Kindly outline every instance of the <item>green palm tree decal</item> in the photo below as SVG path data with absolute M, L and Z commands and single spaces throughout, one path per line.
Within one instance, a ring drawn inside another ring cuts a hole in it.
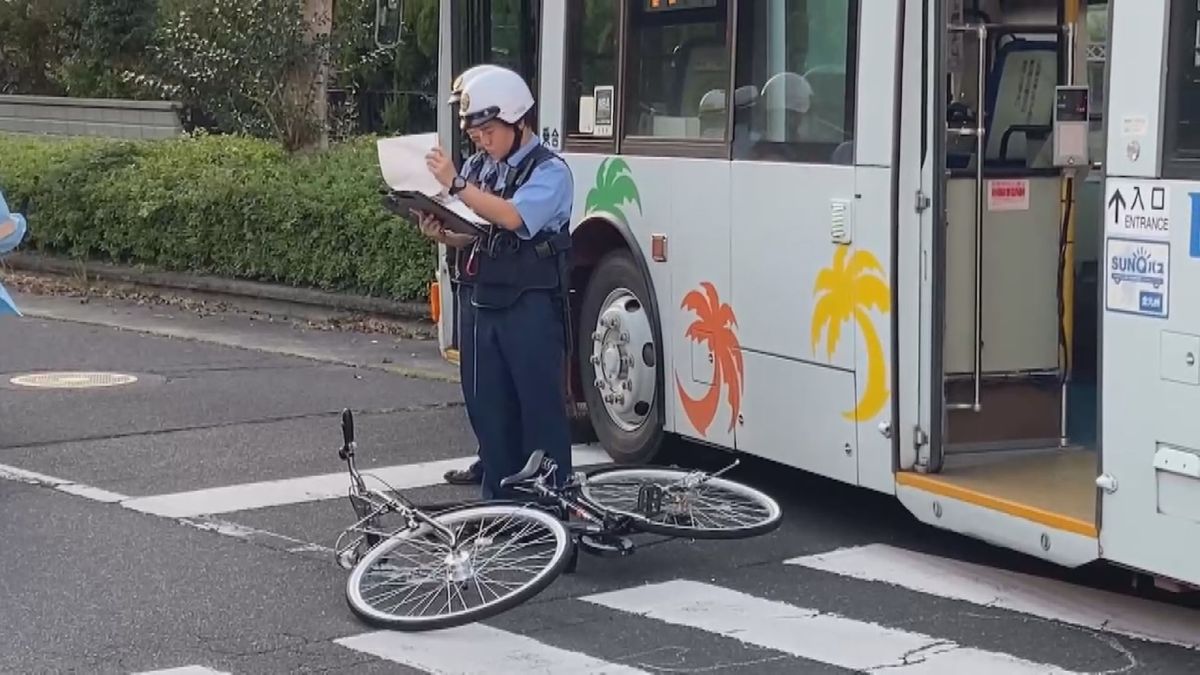
M 602 162 L 597 172 L 595 186 L 589 191 L 585 203 L 585 216 L 600 211 L 610 212 L 620 218 L 624 223 L 629 224 L 622 207 L 631 201 L 637 205 L 639 214 L 643 212 L 638 189 L 628 165 L 622 158 L 609 158 Z

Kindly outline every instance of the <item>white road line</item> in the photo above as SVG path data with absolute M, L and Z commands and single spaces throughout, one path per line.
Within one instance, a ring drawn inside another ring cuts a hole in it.
M 59 478 L 6 465 L 0 465 L 0 480 L 7 480 L 45 486 L 67 493 L 97 501 L 113 503 L 122 501 L 129 498 L 124 495 Z
M 556 648 L 528 637 L 479 624 L 469 624 L 440 631 L 413 633 L 378 631 L 335 640 L 341 646 L 436 675 L 450 674 L 461 675 L 508 673 L 559 675 L 569 673 L 573 675 L 647 675 L 644 671 L 594 658 L 583 653 Z
M 686 580 L 635 587 L 580 598 L 587 602 L 673 624 L 698 629 L 801 658 L 859 671 L 885 669 L 887 673 L 969 673 L 976 675 L 1069 672 L 1050 665 L 1034 663 L 1007 654 L 984 651 L 927 635 L 899 630 L 752 596 L 724 588 Z
M 132 675 L 230 675 L 223 670 L 213 670 L 210 668 L 204 668 L 203 665 L 184 665 L 184 667 L 178 668 L 169 668 L 165 670 L 143 670 L 142 673 L 135 673 Z
M 1200 612 L 1058 581 L 915 552 L 880 544 L 872 544 L 792 559 L 787 563 L 872 582 L 882 582 L 927 594 L 1008 610 L 1109 633 L 1192 648 L 1200 648 Z
M 96 501 L 108 503 L 119 503 L 130 498 L 121 494 L 90 486 L 71 483 L 58 486 L 58 490 L 71 494 L 87 498 Z
M 181 518 L 226 513 L 345 497 L 349 487 L 349 475 L 344 470 L 335 473 L 269 481 L 231 485 L 193 491 L 132 498 L 122 502 L 123 506 L 137 511 L 165 517 Z M 370 487 L 382 487 L 368 476 L 376 476 L 398 490 L 432 486 L 443 484 L 443 474 L 448 470 L 465 467 L 474 457 L 461 457 L 455 459 L 364 469 Z M 576 446 L 573 450 L 573 460 L 576 467 L 611 462 L 604 450 L 591 446 Z

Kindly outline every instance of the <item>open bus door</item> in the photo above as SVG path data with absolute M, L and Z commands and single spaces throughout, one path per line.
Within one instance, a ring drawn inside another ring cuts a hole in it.
M 903 2 L 901 94 L 896 195 L 895 248 L 894 333 L 896 337 L 896 365 L 893 387 L 899 408 L 894 433 L 897 437 L 896 469 L 900 472 L 937 472 L 941 461 L 941 399 L 938 352 L 942 332 L 934 328 L 939 288 L 934 267 L 941 259 L 939 241 L 943 187 L 945 106 L 944 93 L 930 83 L 940 81 L 945 67 L 940 66 L 945 41 L 939 38 L 946 21 L 944 3 L 931 0 Z

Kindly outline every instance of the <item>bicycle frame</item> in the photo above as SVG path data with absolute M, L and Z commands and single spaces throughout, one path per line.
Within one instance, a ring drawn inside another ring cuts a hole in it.
M 351 479 L 350 497 L 351 505 L 360 520 L 344 530 L 335 549 L 335 556 L 342 567 L 349 569 L 364 550 L 354 551 L 361 543 L 365 543 L 367 551 L 379 543 L 380 539 L 393 537 L 402 531 L 412 531 L 425 524 L 431 528 L 453 548 L 458 548 L 458 535 L 407 501 L 397 492 L 398 500 L 380 491 L 368 488 L 364 479 L 355 464 L 354 457 L 357 446 L 354 439 L 353 418 L 349 410 L 344 410 L 342 416 L 344 443 L 337 453 L 346 462 Z M 399 513 L 405 522 L 405 526 L 389 533 L 381 531 L 375 526 L 380 516 L 391 512 Z M 355 533 L 363 535 L 360 539 L 344 548 L 340 546 L 341 538 L 350 533 Z
M 545 458 L 539 450 L 534 456 L 540 469 L 530 478 L 513 483 L 512 488 L 517 491 L 532 494 L 538 498 L 551 500 L 560 508 L 574 514 L 587 522 L 592 527 L 568 523 L 568 529 L 577 532 L 582 529 L 587 533 L 619 536 L 639 531 L 635 524 L 637 519 L 628 515 L 618 513 L 585 497 L 583 490 L 587 483 L 587 473 L 575 472 L 561 488 L 548 486 L 549 479 L 557 472 L 557 464 L 551 459 Z M 663 501 L 663 493 L 672 494 L 681 490 L 690 490 L 726 473 L 737 466 L 741 462 L 736 459 L 729 465 L 712 475 L 702 471 L 690 471 L 681 484 L 663 489 L 644 485 L 639 492 L 637 511 L 644 513 L 660 511 Z

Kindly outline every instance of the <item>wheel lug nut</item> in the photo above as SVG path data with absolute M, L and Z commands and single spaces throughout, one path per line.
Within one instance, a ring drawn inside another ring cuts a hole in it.
M 600 363 L 600 357 L 598 355 L 594 355 L 589 358 L 591 365 L 599 365 Z

